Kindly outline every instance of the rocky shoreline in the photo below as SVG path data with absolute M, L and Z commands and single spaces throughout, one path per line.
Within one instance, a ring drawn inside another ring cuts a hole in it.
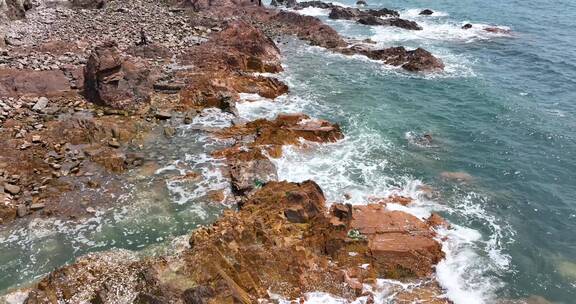
M 144 166 L 148 156 L 140 152 L 153 138 L 174 136 L 178 125 L 189 124 L 207 108 L 216 108 L 238 117 L 236 107 L 242 92 L 275 98 L 289 91 L 289 87 L 271 75 L 283 71 L 280 52 L 273 39 L 290 34 L 310 43 L 344 55 L 360 55 L 413 72 L 442 71 L 443 62 L 424 49 L 408 50 L 404 48 L 374 49 L 370 43 L 350 42 L 316 18 L 258 6 L 257 2 L 238 0 L 129 1 L 77 0 L 69 2 L 7 1 L 2 7 L 0 74 L 0 224 L 4 229 L 14 222 L 35 218 L 81 219 L 113 205 L 127 170 Z M 283 146 L 335 142 L 345 137 L 338 125 L 299 113 L 285 113 L 272 120 L 261 119 L 249 122 L 235 118 L 229 128 L 206 130 L 212 136 L 230 141 L 231 145 L 212 154 L 224 160 L 237 210 L 228 210 L 215 224 L 194 231 L 187 246 L 175 254 L 157 257 L 139 258 L 127 250 L 98 253 L 79 258 L 75 263 L 56 270 L 23 292 L 25 303 L 269 303 L 280 298 L 291 300 L 302 299 L 307 292 L 321 291 L 350 300 L 358 298 L 373 304 L 378 279 L 389 278 L 410 284 L 410 289 L 398 288 L 396 298 L 405 302 L 450 303 L 434 278 L 434 267 L 444 257 L 436 230 L 450 226 L 437 214 L 423 220 L 403 212 L 386 210 L 387 203 L 409 204 L 410 197 L 384 197 L 364 206 L 327 202 L 316 182 L 290 183 L 277 180 L 276 168 L 270 158 L 280 158 Z M 86 196 L 87 189 L 97 189 L 98 195 Z

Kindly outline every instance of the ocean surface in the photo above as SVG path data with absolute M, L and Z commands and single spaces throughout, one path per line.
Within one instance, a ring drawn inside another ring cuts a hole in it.
M 327 19 L 328 11 L 314 8 L 305 9 L 298 13 L 317 16 L 347 37 L 372 40 L 383 47 L 404 45 L 409 48 L 423 47 L 442 59 L 447 66 L 443 73 L 413 74 L 358 56 L 343 56 L 291 39 L 281 40 L 285 71 L 279 77 L 289 84 L 292 92 L 273 101 L 245 93 L 238 109 L 243 118 L 273 117 L 279 112 L 300 112 L 339 123 L 347 138 L 334 144 L 320 145 L 310 144 L 306 149 L 286 148 L 283 157 L 275 161 L 281 179 L 292 181 L 316 180 L 324 190 L 329 202 L 343 202 L 345 193 L 350 194 L 352 203 L 363 204 L 372 196 L 380 197 L 395 193 L 418 198 L 409 207 L 391 206 L 423 217 L 437 211 L 451 222 L 453 229 L 441 231 L 446 259 L 438 265 L 437 275 L 449 298 L 458 304 L 495 303 L 502 299 L 520 299 L 538 295 L 553 303 L 576 303 L 576 62 L 576 2 L 535 0 L 477 1 L 369 0 L 369 8 L 389 8 L 399 10 L 402 18 L 417 21 L 425 30 L 411 31 L 388 27 L 358 25 L 350 21 Z M 129 191 L 121 208 L 100 212 L 93 218 L 79 224 L 60 221 L 37 221 L 19 224 L 0 232 L 0 293 L 21 286 L 82 254 L 114 248 L 138 250 L 145 254 L 166 251 L 192 229 L 215 220 L 223 208 L 207 203 L 209 191 L 229 188 L 219 169 L 223 164 L 209 156 L 211 151 L 224 145 L 196 128 L 200 126 L 225 127 L 232 117 L 212 109 L 196 119 L 192 127 L 182 127 L 171 144 L 160 142 L 148 155 L 162 165 L 151 174 L 134 171 L 126 187 Z M 186 168 L 202 173 L 202 182 L 190 184 L 168 178 Z M 312 294 L 307 303 L 343 303 L 329 295 Z M 494 34 L 481 30 L 488 25 L 512 30 L 510 34 Z M 417 15 L 425 7 L 436 12 L 431 16 Z M 379 303 L 394 303 L 393 299 L 382 295 Z M 475 25 L 469 30 L 460 29 L 466 22 Z M 432 142 L 423 141 L 424 133 L 432 136 Z M 340 4 L 354 6 L 354 1 L 341 1 Z M 451 179 L 457 171 L 462 180 Z

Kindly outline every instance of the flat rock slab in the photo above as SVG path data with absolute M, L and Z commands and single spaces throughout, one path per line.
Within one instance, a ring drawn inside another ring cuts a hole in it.
M 40 96 L 49 96 L 49 97 L 66 95 L 72 92 L 69 82 L 62 71 L 58 70 L 39 71 L 27 70 L 0 69 L 0 97 Z

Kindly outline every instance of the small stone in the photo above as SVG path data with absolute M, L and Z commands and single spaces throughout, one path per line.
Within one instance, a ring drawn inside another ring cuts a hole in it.
M 192 123 L 194 118 L 196 115 L 196 113 L 194 112 L 190 112 L 186 113 L 186 114 L 184 118 L 184 124 L 190 124 Z
M 118 139 L 112 138 L 114 139 L 111 139 L 108 143 L 109 146 L 114 148 L 118 148 L 120 147 L 120 143 L 116 140 Z
M 49 100 L 45 97 L 40 97 L 32 109 L 35 111 L 40 111 L 44 110 L 47 106 L 49 102 Z
M 12 184 L 6 183 L 4 185 L 4 191 L 13 195 L 18 194 L 21 190 L 22 189 L 18 186 Z
M 34 211 L 40 210 L 45 208 L 45 204 L 43 203 L 35 203 L 30 206 L 30 209 Z
M 157 111 L 155 115 L 156 118 L 162 120 L 166 120 L 171 118 L 172 117 L 172 113 L 168 111 Z
M 164 135 L 168 138 L 169 138 L 173 137 L 176 133 L 176 132 L 175 128 L 168 126 L 166 127 L 164 127 Z
M 42 141 L 41 136 L 37 135 L 33 135 L 35 136 L 32 136 L 32 142 L 35 143 L 41 143 Z
M 27 215 L 28 211 L 25 205 L 21 204 L 17 206 L 17 216 L 19 217 L 23 217 Z
M 94 214 L 95 212 L 96 214 L 96 210 L 92 207 L 88 207 L 87 209 L 86 207 L 86 212 Z

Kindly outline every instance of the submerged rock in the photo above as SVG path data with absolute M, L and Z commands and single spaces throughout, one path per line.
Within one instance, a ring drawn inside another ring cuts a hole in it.
M 435 13 L 431 10 L 429 9 L 425 9 L 423 10 L 418 14 L 420 15 L 424 15 L 428 16 L 433 14 Z

